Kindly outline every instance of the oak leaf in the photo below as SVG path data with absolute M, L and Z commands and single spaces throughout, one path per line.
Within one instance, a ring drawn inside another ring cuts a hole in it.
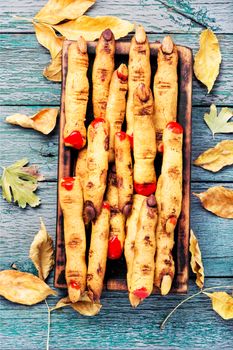
M 199 166 L 207 170 L 214 172 L 216 172 L 222 169 L 223 167 L 228 166 L 233 164 L 233 140 L 224 140 L 219 143 L 214 147 L 207 150 L 198 156 L 198 158 L 194 161 L 194 165 Z
M 134 29 L 134 25 L 128 21 L 119 19 L 121 18 L 110 16 L 102 16 L 94 17 L 82 16 L 77 19 L 53 26 L 55 30 L 56 30 L 68 39 L 71 40 L 77 40 L 82 35 L 86 41 L 92 41 L 100 37 L 101 33 L 106 29 L 110 28 L 116 39 L 118 39 L 125 36 Z
M 219 314 L 222 318 L 226 320 L 233 319 L 233 297 L 228 294 L 229 293 L 223 292 L 214 292 L 212 293 L 202 292 L 206 295 L 212 300 L 212 306 L 214 311 Z
M 16 303 L 27 305 L 31 305 L 36 304 L 40 302 L 50 295 L 56 295 L 56 292 L 49 287 L 46 283 L 39 278 L 29 273 L 19 271 L 15 270 L 5 270 L 0 272 L 0 295 L 9 300 Z
M 57 117 L 59 110 L 56 108 L 46 108 L 39 111 L 35 114 L 31 116 L 27 116 L 23 114 L 19 114 L 19 113 L 6 117 L 6 122 L 12 124 L 20 126 L 26 128 L 30 128 L 40 132 L 46 135 L 50 133 L 55 128 L 56 124 Z
M 208 90 L 208 94 L 210 92 L 219 73 L 219 69 L 221 61 L 221 54 L 218 40 L 216 36 L 209 28 L 201 32 L 200 39 L 200 48 L 195 56 L 194 63 L 194 72 L 198 80 L 200 80 L 203 84 L 207 86 Z
M 192 229 L 190 232 L 189 252 L 190 250 L 191 255 L 191 259 L 190 263 L 192 270 L 196 275 L 196 283 L 199 288 L 202 289 L 204 285 L 204 269 L 202 261 L 202 257 L 197 238 L 196 237 Z
M 39 231 L 35 236 L 33 241 L 30 247 L 29 256 L 33 262 L 39 274 L 39 277 L 44 280 L 48 277 L 49 273 L 52 269 L 54 265 L 53 241 L 51 237 L 47 232 L 46 228 L 41 218 L 41 226 Z
M 58 54 L 44 70 L 43 73 L 44 77 L 51 81 L 57 82 L 61 82 L 62 78 L 61 65 L 62 67 L 62 49 Z
M 25 208 L 28 203 L 32 207 L 40 206 L 40 199 L 34 192 L 38 186 L 37 181 L 38 183 L 38 175 L 33 175 L 28 172 L 28 166 L 25 172 L 25 166 L 29 161 L 25 158 L 24 158 L 7 167 L 3 167 L 3 173 L 0 179 L 0 187 L 2 187 L 2 195 L 4 199 L 6 199 L 9 203 L 13 201 L 18 203 L 18 207 Z
M 233 219 L 233 190 L 220 186 L 216 186 L 211 188 L 210 187 L 207 191 L 200 193 L 193 193 L 194 195 L 200 199 L 202 204 L 204 208 L 211 212 L 220 217 L 225 218 Z
M 99 302 L 95 302 L 91 301 L 87 293 L 86 291 L 80 298 L 78 302 L 72 304 L 68 296 L 63 298 L 57 303 L 55 307 L 50 310 L 52 311 L 63 307 L 70 306 L 76 311 L 85 316 L 94 316 L 98 314 L 99 313 L 102 306 Z
M 86 12 L 95 2 L 95 0 L 49 0 L 41 10 L 34 17 L 37 21 L 46 23 L 51 24 L 56 24 L 62 21 L 67 19 L 71 20 L 77 18 Z
M 210 113 L 205 113 L 204 118 L 205 121 L 208 126 L 212 132 L 213 136 L 217 133 L 233 133 L 233 122 L 228 122 L 231 118 L 233 115 L 233 110 L 227 107 L 222 108 L 218 116 L 217 113 L 217 109 L 216 107 L 213 103 L 210 107 Z

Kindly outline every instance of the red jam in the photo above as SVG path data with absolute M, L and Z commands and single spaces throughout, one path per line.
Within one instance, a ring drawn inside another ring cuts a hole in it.
M 100 124 L 105 122 L 106 121 L 102 118 L 95 118 L 91 123 L 91 125 L 95 128 L 97 128 Z
M 158 152 L 163 153 L 164 151 L 164 144 L 162 143 L 160 143 L 158 147 Z
M 134 140 L 133 133 L 132 135 L 128 135 L 130 142 L 131 149 L 133 150 L 134 146 Z
M 169 219 L 169 222 L 173 225 L 175 226 L 177 222 L 177 218 L 175 216 L 171 216 Z
M 123 74 L 123 73 L 118 70 L 117 69 L 117 74 L 118 78 L 122 80 L 123 81 L 127 81 L 128 79 L 128 75 Z
M 70 282 L 70 286 L 71 288 L 79 290 L 80 288 L 79 282 L 78 284 L 76 281 L 72 280 Z
M 141 288 L 134 291 L 133 292 L 134 295 L 141 299 L 143 299 L 149 296 L 149 294 L 146 288 L 144 287 Z
M 117 236 L 114 236 L 110 238 L 108 244 L 108 258 L 114 260 L 114 259 L 118 259 L 120 258 L 122 253 L 122 249 L 121 244 Z
M 103 203 L 102 207 L 108 210 L 110 210 L 110 204 L 107 202 L 103 202 Z
M 122 131 L 118 132 L 114 135 L 117 136 L 120 140 L 121 141 L 122 141 L 126 139 L 128 135 L 124 132 Z
M 156 183 L 149 183 L 139 184 L 135 182 L 134 183 L 134 189 L 136 193 L 141 195 L 148 196 L 155 193 L 156 189 Z
M 63 178 L 61 182 L 61 186 L 65 188 L 65 189 L 69 191 L 72 190 L 73 186 L 74 186 L 74 182 L 75 178 L 73 177 L 65 177 L 67 178 Z
M 65 138 L 64 137 L 64 142 L 71 145 L 75 148 L 77 149 L 81 149 L 82 148 L 84 144 L 84 140 L 80 132 L 78 131 L 73 131 L 70 135 Z
M 170 130 L 174 133 L 179 134 L 183 133 L 183 129 L 181 125 L 179 123 L 175 122 L 169 122 L 166 127 L 166 128 Z

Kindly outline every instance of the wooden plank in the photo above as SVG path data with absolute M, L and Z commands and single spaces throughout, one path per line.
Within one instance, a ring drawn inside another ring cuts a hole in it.
M 223 20 L 225 18 L 231 18 L 233 15 L 233 8 L 230 0 L 220 0 L 216 1 L 208 0 L 185 0 L 181 1 L 171 0 L 128 0 L 127 2 L 120 0 L 115 2 L 104 0 L 98 0 L 96 4 L 86 13 L 91 16 L 108 15 L 114 15 L 134 22 L 143 24 L 147 31 L 156 32 L 194 33 L 198 32 L 205 27 L 209 27 L 220 33 L 233 33 L 231 21 Z M 1 2 L 0 20 L 2 24 L 1 31 L 14 32 L 25 32 L 32 31 L 32 24 L 12 17 L 15 15 L 32 18 L 46 2 L 45 0 L 34 1 L 32 0 L 22 0 L 19 2 L 15 0 L 9 0 L 6 2 Z
M 57 165 L 58 143 L 58 125 L 54 132 L 47 136 L 41 134 L 32 130 L 26 130 L 22 128 L 4 123 L 5 116 L 18 112 L 24 113 L 28 115 L 33 114 L 41 108 L 44 108 L 41 106 L 1 106 L 0 125 L 0 149 L 2 150 L 1 157 L 1 166 L 7 166 L 19 159 L 27 156 L 29 160 L 38 164 L 47 181 L 48 180 L 56 181 L 57 175 Z M 213 138 L 211 132 L 203 120 L 204 113 L 209 112 L 209 107 L 193 107 L 192 114 L 192 160 L 196 159 L 198 155 L 207 149 L 214 146 L 217 143 L 225 139 L 232 139 L 232 134 L 224 134 L 216 135 L 214 139 Z M 213 173 L 192 165 L 191 170 L 192 170 L 191 177 L 193 182 L 209 181 L 216 182 L 214 181 L 221 182 L 232 181 L 232 167 L 226 167 L 217 173 Z M 18 147 L 14 147 L 16 143 Z
M 9 264 L 17 260 L 28 258 L 28 251 L 32 240 L 39 227 L 39 217 L 43 218 L 50 234 L 55 238 L 56 226 L 56 211 L 57 189 L 57 183 L 42 182 L 39 187 L 38 194 L 41 198 L 42 202 L 41 206 L 37 208 L 33 208 L 21 209 L 14 205 L 8 203 L 0 197 L 1 217 L 1 244 L 0 248 L 1 262 L 1 266 Z M 206 276 L 233 276 L 233 242 L 232 238 L 233 226 L 233 220 L 220 218 L 203 209 L 200 204 L 198 199 L 192 195 L 191 198 L 191 227 L 196 234 L 199 240 L 203 256 Z M 217 185 L 213 183 L 196 183 L 192 185 L 191 191 L 200 192 L 205 190 L 209 187 Z M 233 188 L 233 184 L 220 184 Z
M 179 91 L 178 102 L 178 120 L 185 130 L 183 142 L 183 192 L 181 214 L 177 225 L 176 234 L 176 240 L 177 244 L 175 261 L 176 267 L 176 273 L 174 278 L 172 292 L 175 293 L 182 293 L 187 292 L 188 284 L 188 257 L 190 210 L 190 174 L 191 142 L 192 79 L 192 53 L 190 49 L 182 46 L 177 46 L 179 58 L 179 82 L 178 87 Z M 68 49 L 71 41 L 66 40 L 63 45 L 62 70 L 62 85 L 61 108 L 60 124 L 59 145 L 59 155 L 58 182 L 65 177 L 73 176 L 74 172 L 74 162 L 71 160 L 77 155 L 77 151 L 71 148 L 65 147 L 63 136 L 65 124 L 65 94 L 66 80 L 68 68 Z M 63 224 L 61 207 L 58 198 L 57 217 L 56 254 L 55 281 L 55 286 L 62 288 L 66 286 L 64 282 L 65 266 L 65 252 Z M 109 289 L 120 290 L 125 287 L 125 283 L 118 275 L 112 276 L 107 264 L 107 273 L 108 277 L 107 286 Z M 118 60 L 129 56 L 130 42 L 117 42 L 115 54 Z M 157 57 L 159 44 L 154 43 L 150 45 L 152 60 Z M 88 53 L 95 53 L 96 42 L 90 42 L 88 45 Z M 127 267 L 121 264 L 119 271 L 120 275 Z M 91 122 L 90 113 L 87 108 L 87 122 Z M 90 63 L 89 59 L 89 68 L 92 69 L 93 59 L 93 55 Z M 155 70 L 155 66 L 151 65 L 152 71 Z M 108 283 L 111 278 L 111 284 Z M 114 289 L 110 287 L 114 285 Z M 93 88 L 91 83 L 90 88 Z
M 60 83 L 53 83 L 45 79 L 42 75 L 43 70 L 50 60 L 48 52 L 38 44 L 34 35 L 10 34 L 3 34 L 0 36 L 2 47 L 2 56 L 1 61 L 5 63 L 0 68 L 1 79 L 0 83 L 0 87 L 3 92 L 0 101 L 0 105 L 38 105 L 42 104 L 47 105 L 58 105 L 60 102 Z M 212 103 L 219 105 L 233 105 L 233 81 L 230 76 L 233 70 L 233 35 L 219 35 L 220 44 L 222 49 L 222 55 L 223 59 L 220 74 L 211 93 L 207 94 L 206 88 L 194 78 L 193 85 L 193 105 L 209 105 Z M 174 34 L 173 38 L 177 44 L 188 46 L 192 48 L 196 53 L 198 46 L 198 34 Z M 149 34 L 150 41 L 161 40 L 164 36 L 161 34 Z
M 136 309 L 131 309 L 126 292 L 104 292 L 102 299 L 103 306 L 99 315 L 92 318 L 81 316 L 69 307 L 51 312 L 50 349 L 68 349 L 143 349 L 209 349 L 218 350 L 220 345 L 222 349 L 229 349 L 232 342 L 232 334 L 233 320 L 223 321 L 211 308 L 211 302 L 207 296 L 201 295 L 184 304 L 171 317 L 163 331 L 159 328 L 161 323 L 167 315 L 179 302 L 187 296 L 152 296 L 146 300 Z M 41 349 L 45 348 L 47 332 L 47 309 L 44 302 L 31 307 L 13 304 L 1 298 L 1 327 L 2 333 L 1 340 L 5 350 Z M 206 286 L 227 285 L 232 285 L 232 278 L 206 279 Z M 52 307 L 59 297 L 48 297 L 48 304 Z M 197 287 L 191 282 L 189 295 L 198 291 Z

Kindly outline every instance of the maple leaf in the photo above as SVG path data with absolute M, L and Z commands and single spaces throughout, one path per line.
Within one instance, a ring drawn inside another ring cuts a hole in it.
M 39 277 L 44 280 L 48 277 L 49 273 L 53 267 L 54 263 L 53 248 L 53 241 L 49 234 L 47 233 L 46 228 L 41 218 L 41 227 L 39 231 L 35 236 L 30 248 L 29 256 L 33 262 L 39 274 Z
M 233 110 L 229 108 L 225 107 L 221 109 L 221 110 L 218 116 L 217 113 L 217 109 L 216 107 L 213 103 L 210 107 L 210 113 L 205 113 L 204 118 L 205 121 L 208 126 L 212 132 L 213 136 L 217 133 L 233 133 L 233 122 L 228 122 L 231 118 L 233 115 Z
M 33 192 L 37 189 L 38 175 L 33 175 L 28 172 L 28 166 L 25 170 L 25 166 L 29 161 L 25 158 L 24 158 L 7 167 L 3 167 L 3 173 L 0 179 L 0 185 L 2 188 L 2 194 L 3 198 L 10 202 L 15 201 L 13 202 L 18 202 L 18 207 L 25 208 L 27 204 L 34 208 L 40 204 L 40 198 Z

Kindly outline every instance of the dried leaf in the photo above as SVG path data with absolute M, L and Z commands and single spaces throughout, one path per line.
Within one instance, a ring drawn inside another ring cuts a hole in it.
M 50 310 L 52 311 L 56 309 L 68 306 L 70 306 L 76 311 L 85 316 L 94 316 L 98 314 L 99 313 L 102 306 L 100 303 L 96 302 L 92 302 L 88 296 L 87 292 L 86 292 L 81 296 L 79 301 L 75 303 L 71 303 L 69 298 L 68 296 L 63 298 L 57 303 L 55 307 Z
M 51 24 L 56 24 L 66 19 L 75 19 L 77 18 L 86 12 L 88 8 L 92 6 L 95 2 L 95 0 L 49 0 L 47 4 L 38 12 L 34 18 L 40 22 Z
M 34 22 L 33 24 L 34 26 L 37 39 L 40 44 L 49 50 L 51 55 L 52 59 L 56 57 L 59 52 L 61 51 L 64 39 L 64 37 L 61 37 L 57 36 L 54 30 L 51 26 L 45 24 L 39 23 Z
M 71 302 L 68 296 L 66 297 L 65 297 L 61 299 L 57 302 L 56 306 L 50 309 L 50 311 L 54 311 L 55 310 L 63 307 L 70 306 L 71 304 Z
M 41 218 L 41 227 L 39 231 L 35 236 L 30 248 L 29 256 L 33 262 L 39 274 L 39 277 L 44 280 L 48 277 L 49 273 L 52 269 L 54 265 L 53 246 L 53 241 L 50 235 L 47 233 L 46 228 Z
M 204 118 L 205 121 L 208 126 L 212 132 L 213 136 L 217 133 L 233 133 L 233 122 L 228 122 L 228 120 L 230 120 L 233 115 L 233 110 L 229 108 L 225 107 L 221 109 L 221 110 L 218 116 L 217 113 L 217 109 L 216 107 L 213 103 L 210 107 L 210 113 L 205 113 Z
M 216 145 L 214 148 L 211 148 L 202 153 L 194 162 L 194 165 L 199 166 L 200 166 L 205 169 L 214 172 L 216 172 L 223 168 L 223 167 L 228 166 L 233 164 L 233 140 L 224 140 Z
M 222 318 L 226 320 L 233 319 L 233 297 L 228 294 L 229 293 L 223 292 L 215 292 L 211 293 L 203 292 L 205 294 L 212 300 L 212 306 L 214 311 L 219 314 Z
M 19 271 L 15 270 L 5 270 L 0 272 L 0 295 L 9 300 L 16 303 L 27 305 L 32 305 L 40 302 L 50 295 L 56 295 L 56 292 L 51 289 L 46 283 L 39 278 L 29 273 Z
M 61 68 L 62 60 L 62 51 L 60 51 L 57 56 L 53 59 L 52 58 L 52 62 L 44 69 L 43 74 L 46 79 L 56 82 L 61 82 L 62 78 Z
M 200 39 L 200 48 L 195 57 L 194 62 L 194 72 L 198 80 L 199 80 L 208 87 L 208 93 L 210 92 L 219 73 L 219 68 L 221 61 L 221 54 L 218 40 L 216 36 L 209 28 L 201 32 Z
M 87 316 L 94 316 L 98 314 L 99 313 L 102 306 L 100 303 L 96 302 L 92 302 L 89 298 L 86 292 L 85 292 L 83 296 L 81 296 L 80 300 L 77 302 L 73 304 L 71 304 L 71 306 L 74 310 L 78 312 L 82 315 Z
M 206 192 L 199 193 L 192 193 L 200 199 L 204 208 L 211 212 L 220 217 L 225 218 L 233 219 L 233 190 L 225 188 L 220 186 L 216 186 L 216 187 L 209 188 Z
M 42 133 L 47 135 L 48 134 L 54 129 L 56 125 L 56 121 L 59 109 L 55 108 L 46 108 L 41 110 L 32 116 L 27 116 L 23 114 L 16 114 L 6 117 L 6 122 L 26 128 L 30 128 L 38 131 Z
M 204 285 L 204 269 L 202 261 L 202 257 L 197 238 L 196 237 L 192 229 L 190 232 L 190 239 L 189 250 L 191 254 L 191 259 L 190 263 L 192 270 L 196 275 L 196 283 L 199 288 L 202 289 Z
M 26 171 L 24 171 L 25 166 L 28 162 L 27 158 L 22 159 L 7 167 L 3 167 L 3 173 L 0 179 L 0 187 L 2 187 L 2 194 L 3 198 L 10 202 L 13 200 L 14 202 L 18 202 L 18 206 L 24 209 L 28 203 L 32 207 L 40 206 L 40 199 L 34 192 L 38 187 L 37 183 L 38 181 L 37 177 L 30 174 Z
M 128 33 L 134 29 L 134 25 L 129 22 L 130 21 L 122 20 L 118 17 L 110 16 L 99 16 L 94 18 L 86 16 L 83 16 L 78 19 L 54 26 L 55 29 L 69 40 L 77 40 L 81 35 L 86 39 L 84 40 L 92 41 L 100 37 L 101 33 L 108 28 L 114 33 L 115 39 L 126 36 Z

